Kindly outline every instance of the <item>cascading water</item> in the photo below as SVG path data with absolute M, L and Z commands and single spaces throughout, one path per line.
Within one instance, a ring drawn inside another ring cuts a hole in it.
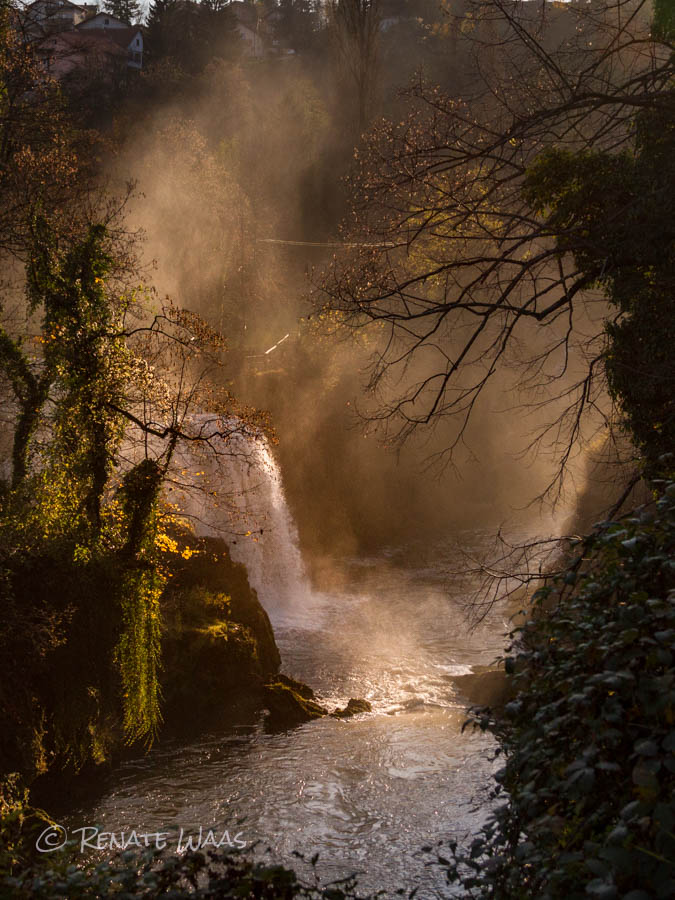
M 350 697 L 365 697 L 374 712 L 344 721 L 329 716 L 279 734 L 266 733 L 261 723 L 234 728 L 231 732 L 205 735 L 187 745 L 167 743 L 119 767 L 102 799 L 87 809 L 72 811 L 72 826 L 98 822 L 108 831 L 197 831 L 198 827 L 242 830 L 254 853 L 268 861 L 264 848 L 272 847 L 273 857 L 312 878 L 309 864 L 299 861 L 294 851 L 320 855 L 317 870 L 324 881 L 358 871 L 362 891 L 418 886 L 420 899 L 444 896 L 447 887 L 444 873 L 420 849 L 441 838 L 463 840 L 482 823 L 493 764 L 489 735 L 461 731 L 465 710 L 453 678 L 491 663 L 503 648 L 504 619 L 496 608 L 474 632 L 467 633 L 462 603 L 473 585 L 447 575 L 445 568 L 457 553 L 449 542 L 429 549 L 423 559 L 416 548 L 404 547 L 399 562 L 387 555 L 334 560 L 335 572 L 319 592 L 309 587 L 278 468 L 266 441 L 232 420 L 199 415 L 184 427 L 201 434 L 227 433 L 227 440 L 189 446 L 175 455 L 168 495 L 192 521 L 196 533 L 221 537 L 229 543 L 233 557 L 247 566 L 250 581 L 270 613 L 285 672 L 310 684 L 328 708 L 342 707 Z M 481 536 L 471 533 L 461 543 L 470 548 Z
M 264 436 L 239 429 L 232 420 L 223 421 L 204 414 L 192 417 L 190 424 L 210 434 L 218 430 L 228 431 L 227 442 L 219 452 L 199 445 L 183 447 L 176 453 L 174 469 L 180 471 L 182 480 L 174 493 L 181 511 L 189 518 L 198 536 L 219 536 L 228 543 L 232 558 L 246 567 L 251 585 L 256 591 L 261 602 L 275 622 L 297 616 L 311 607 L 311 591 L 299 547 L 297 530 L 285 498 L 280 470 Z

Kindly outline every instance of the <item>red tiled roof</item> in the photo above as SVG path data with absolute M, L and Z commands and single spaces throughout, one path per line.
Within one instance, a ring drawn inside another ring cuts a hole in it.
M 77 27 L 75 33 L 83 36 L 90 36 L 97 40 L 107 39 L 126 50 L 130 46 L 136 35 L 143 32 L 139 26 L 130 26 L 123 28 L 94 28 L 90 27 L 86 28 Z
M 100 31 L 104 31 L 106 36 L 112 40 L 118 45 L 127 49 L 135 38 L 137 34 L 141 33 L 141 29 L 137 26 L 130 26 L 126 28 L 98 29 L 88 28 L 89 33 L 96 33 Z
M 126 56 L 126 45 L 122 48 L 118 43 L 109 39 L 110 33 L 100 34 L 92 30 L 84 32 L 72 31 L 65 31 L 52 35 L 41 42 L 41 46 L 61 44 L 73 50 L 99 50 L 111 55 Z

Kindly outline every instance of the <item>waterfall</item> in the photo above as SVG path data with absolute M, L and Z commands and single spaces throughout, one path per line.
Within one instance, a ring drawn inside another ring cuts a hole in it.
M 255 445 L 253 465 L 247 466 L 237 457 L 228 468 L 235 490 L 234 498 L 242 515 L 242 521 L 250 523 L 251 534 L 233 537 L 228 541 L 232 558 L 246 566 L 250 582 L 268 612 L 272 614 L 293 611 L 304 605 L 309 593 L 309 583 L 299 547 L 297 530 L 285 498 L 280 470 L 265 440 Z
M 233 559 L 246 566 L 250 583 L 273 621 L 298 616 L 305 610 L 311 593 L 307 574 L 299 547 L 297 530 L 285 498 L 280 470 L 264 436 L 250 434 L 236 427 L 236 420 L 219 420 L 207 415 L 191 417 L 190 426 L 204 429 L 208 433 L 222 429 L 223 422 L 231 433 L 218 454 L 199 444 L 181 447 L 175 455 L 172 497 L 191 522 L 197 535 L 219 537 L 227 542 Z

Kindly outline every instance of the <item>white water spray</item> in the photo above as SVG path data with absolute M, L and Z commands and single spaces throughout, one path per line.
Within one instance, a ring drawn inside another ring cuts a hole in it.
M 174 469 L 178 473 L 177 500 L 181 509 L 191 521 L 197 535 L 220 537 L 228 543 L 232 558 L 247 568 L 249 580 L 264 607 L 274 620 L 300 616 L 303 609 L 307 610 L 311 589 L 299 547 L 297 530 L 285 498 L 280 470 L 264 437 L 252 437 L 236 430 L 217 453 L 201 445 L 184 446 L 176 452 Z M 191 424 L 214 432 L 222 427 L 214 417 L 201 415 L 192 417 Z

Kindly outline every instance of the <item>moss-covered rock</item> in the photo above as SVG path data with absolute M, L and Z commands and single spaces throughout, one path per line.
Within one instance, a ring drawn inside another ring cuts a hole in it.
M 290 684 L 301 684 L 284 675 L 265 685 L 264 692 L 265 704 L 269 712 L 266 724 L 267 728 L 273 730 L 282 730 L 328 715 L 328 710 L 312 699 L 314 693 L 305 685 L 301 685 L 302 692 L 293 688 Z M 312 697 L 307 696 L 308 691 Z
M 162 600 L 164 622 L 162 686 L 166 726 L 172 730 L 190 730 L 224 722 L 242 712 L 254 712 L 264 705 L 264 683 L 278 672 L 280 658 L 269 619 L 250 584 L 244 567 L 232 561 L 224 541 L 204 538 L 190 557 L 177 562 L 171 583 Z
M 329 715 L 333 717 L 338 718 L 348 718 L 363 713 L 372 711 L 372 707 L 370 703 L 364 699 L 355 698 L 351 698 L 343 709 L 337 709 Z
M 314 690 L 304 683 L 282 673 L 278 673 L 275 677 L 274 681 L 285 685 L 297 693 L 303 698 L 307 700 L 317 700 Z
M 173 577 L 162 599 L 162 612 L 168 630 L 203 624 L 217 618 L 223 618 L 240 623 L 250 629 L 257 642 L 260 662 L 266 672 L 277 672 L 280 665 L 280 657 L 269 618 L 249 583 L 246 568 L 232 560 L 225 541 L 205 537 L 197 544 L 196 551 L 187 559 L 178 558 L 172 567 Z M 197 588 L 199 596 L 194 595 Z
M 265 701 L 269 714 L 266 725 L 268 729 L 278 731 L 326 716 L 342 719 L 372 711 L 371 703 L 363 699 L 351 698 L 345 707 L 336 709 L 332 712 L 318 702 L 313 690 L 303 683 L 279 673 L 273 681 L 265 686 Z

